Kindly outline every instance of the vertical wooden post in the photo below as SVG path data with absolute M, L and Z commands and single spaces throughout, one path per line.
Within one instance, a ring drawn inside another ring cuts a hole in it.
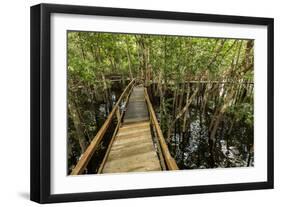
M 118 122 L 118 123 L 122 121 L 121 120 L 120 108 L 121 107 L 117 106 L 116 114 Z

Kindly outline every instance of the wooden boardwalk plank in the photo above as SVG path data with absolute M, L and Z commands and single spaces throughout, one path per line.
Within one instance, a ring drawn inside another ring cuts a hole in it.
M 113 143 L 107 159 L 103 168 L 102 173 L 136 172 L 153 171 L 157 171 L 161 170 L 161 166 L 152 139 L 149 119 L 147 107 L 144 96 L 144 87 L 138 87 L 140 88 L 135 87 L 130 97 L 128 107 L 125 113 L 124 119 L 123 123 L 118 132 Z
M 124 119 L 124 123 L 129 123 L 145 121 L 149 120 L 148 112 L 147 107 L 145 100 L 144 93 L 144 88 L 142 87 L 135 87 L 133 90 L 131 95 L 129 101 L 125 115 Z

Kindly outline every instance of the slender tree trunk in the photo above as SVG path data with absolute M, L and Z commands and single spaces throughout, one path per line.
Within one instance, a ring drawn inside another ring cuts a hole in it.
M 126 51 L 128 62 L 129 69 L 130 79 L 132 80 L 133 79 L 132 68 L 132 64 L 130 52 L 128 44 L 128 42 L 126 42 Z
M 107 83 L 104 75 L 102 72 L 103 87 L 106 100 L 105 101 L 106 105 L 108 105 L 108 109 L 112 107 L 111 104 L 110 96 L 109 93 Z
M 184 114 L 183 120 L 182 131 L 185 132 L 186 130 L 186 126 L 187 120 L 189 113 L 189 111 L 188 106 Z M 188 89 L 186 95 L 186 104 L 188 104 L 188 102 L 190 94 L 190 86 L 188 86 Z
M 76 105 L 69 99 L 68 103 L 68 107 L 72 121 L 73 121 L 76 132 L 77 139 L 79 143 L 81 151 L 82 154 L 85 150 L 87 146 L 85 136 L 83 132 L 79 115 L 78 110 L 76 107 Z
M 253 151 L 253 147 L 251 146 L 249 147 L 248 148 L 248 153 L 247 166 L 248 168 L 251 164 L 252 157 Z
M 196 95 L 199 89 L 200 88 L 197 88 L 186 102 L 185 106 L 181 110 L 177 115 L 173 121 L 168 128 L 168 135 L 172 134 L 171 133 L 171 131 L 178 119 L 182 117 L 188 109 L 188 108 L 192 102 Z
M 82 55 L 83 60 L 85 61 L 86 57 L 83 45 L 81 35 L 78 33 L 79 42 L 81 43 L 79 43 Z

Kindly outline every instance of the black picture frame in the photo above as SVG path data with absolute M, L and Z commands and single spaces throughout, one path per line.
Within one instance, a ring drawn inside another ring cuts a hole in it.
M 31 34 L 30 38 L 31 46 L 31 56 L 30 58 L 31 66 L 31 150 L 30 155 L 31 159 L 30 190 L 30 199 L 35 202 L 44 203 L 112 199 L 140 197 L 203 193 L 263 189 L 272 189 L 274 185 L 274 151 L 273 143 L 274 121 L 274 81 L 273 60 L 274 28 L 274 20 L 269 18 L 221 15 L 188 13 L 161 11 L 143 10 L 112 8 L 67 5 L 45 4 L 40 4 L 31 7 Z M 267 92 L 267 115 L 267 182 L 255 182 L 232 184 L 207 185 L 201 186 L 175 187 L 114 191 L 98 192 L 91 192 L 68 194 L 50 194 L 50 149 L 51 145 L 50 140 L 50 127 L 51 123 L 50 104 L 51 96 L 50 51 L 50 33 L 51 29 L 50 20 L 51 13 L 60 13 L 75 14 L 141 18 L 188 21 L 214 23 L 225 23 L 255 25 L 262 25 L 267 26 L 267 46 L 267 73 L 268 77 Z

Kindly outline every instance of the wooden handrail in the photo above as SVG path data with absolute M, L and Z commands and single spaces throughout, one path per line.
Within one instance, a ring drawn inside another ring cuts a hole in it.
M 145 97 L 148 107 L 150 115 L 151 120 L 153 125 L 154 125 L 157 135 L 157 137 L 160 143 L 161 148 L 168 170 L 179 170 L 178 166 L 177 166 L 176 162 L 170 153 L 167 145 L 160 127 L 157 119 L 153 108 L 148 95 L 147 90 L 145 87 Z
M 83 173 L 83 172 L 88 164 L 94 152 L 95 152 L 103 138 L 104 135 L 109 126 L 112 121 L 121 101 L 124 97 L 124 96 L 127 92 L 131 86 L 133 86 L 135 79 L 133 79 L 128 85 L 120 96 L 118 100 L 113 108 L 111 112 L 108 116 L 106 120 L 102 126 L 89 145 L 85 151 L 82 155 L 75 167 L 73 169 L 71 173 L 71 175 L 77 175 Z

